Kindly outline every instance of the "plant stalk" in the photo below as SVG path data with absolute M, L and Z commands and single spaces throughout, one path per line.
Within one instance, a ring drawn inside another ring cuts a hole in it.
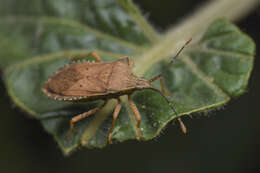
M 195 43 L 199 40 L 206 29 L 215 19 L 220 18 L 226 18 L 231 21 L 236 21 L 245 16 L 260 4 L 260 0 L 215 0 L 207 3 L 203 5 L 180 23 L 174 26 L 167 31 L 161 38 L 160 42 L 151 49 L 147 50 L 142 56 L 143 57 L 136 60 L 136 65 L 134 71 L 138 76 L 142 76 L 150 67 L 163 59 L 174 55 L 177 51 L 188 39 L 192 37 L 193 39 L 192 43 Z

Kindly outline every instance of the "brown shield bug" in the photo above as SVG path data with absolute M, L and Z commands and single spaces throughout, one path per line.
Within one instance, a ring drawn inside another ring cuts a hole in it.
M 78 56 L 71 59 L 72 63 L 55 72 L 47 81 L 41 90 L 48 96 L 53 99 L 73 102 L 78 101 L 86 102 L 87 101 L 100 100 L 98 99 L 105 100 L 103 104 L 97 107 L 72 118 L 70 122 L 70 130 L 67 134 L 72 134 L 75 123 L 97 112 L 106 104 L 108 99 L 114 98 L 118 101 L 113 113 L 113 119 L 108 138 L 108 142 L 111 143 L 112 135 L 116 120 L 121 108 L 120 99 L 120 95 L 127 95 L 130 106 L 137 121 L 137 127 L 140 132 L 141 116 L 136 106 L 131 98 L 131 94 L 136 90 L 151 89 L 159 93 L 167 102 L 177 116 L 177 113 L 172 105 L 165 95 L 166 91 L 163 83 L 162 76 L 163 72 L 156 76 L 150 79 L 139 78 L 132 73 L 133 61 L 131 61 L 127 58 L 122 58 L 113 62 L 103 62 L 101 58 L 94 52 L 90 52 L 84 55 Z M 76 61 L 77 59 L 91 55 L 98 62 L 80 62 Z M 190 38 L 177 53 L 173 58 L 169 64 L 168 67 L 172 65 L 174 61 L 187 44 L 192 40 Z M 151 86 L 151 82 L 160 79 L 161 91 Z M 185 126 L 179 116 L 178 118 L 181 128 L 184 133 L 187 131 Z

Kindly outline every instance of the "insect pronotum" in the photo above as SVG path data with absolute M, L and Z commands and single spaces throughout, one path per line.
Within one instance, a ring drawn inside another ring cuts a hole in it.
M 103 62 L 101 58 L 94 52 L 89 52 L 89 53 L 74 57 L 71 59 L 72 63 L 55 72 L 47 81 L 43 86 L 42 90 L 46 95 L 55 100 L 72 101 L 81 101 L 83 102 L 95 100 L 104 100 L 103 104 L 93 109 L 75 116 L 70 121 L 70 129 L 68 133 L 68 137 L 73 131 L 75 123 L 89 116 L 94 114 L 106 105 L 107 101 L 112 98 L 117 99 L 117 104 L 114 110 L 112 124 L 108 136 L 108 142 L 111 143 L 113 129 L 121 108 L 120 95 L 127 95 L 129 104 L 137 121 L 137 127 L 140 132 L 141 118 L 140 114 L 134 102 L 131 97 L 131 95 L 135 90 L 151 89 L 159 93 L 167 102 L 176 115 L 178 115 L 174 107 L 165 95 L 167 94 L 163 82 L 163 78 L 162 78 L 164 71 L 150 79 L 139 78 L 132 73 L 133 62 L 126 57 L 112 62 Z M 172 59 L 166 68 L 169 68 L 184 48 L 191 40 L 190 38 L 182 47 Z M 87 56 L 91 56 L 98 62 L 80 62 L 76 60 Z M 156 80 L 160 80 L 161 91 L 151 86 L 151 83 Z M 180 117 L 177 117 L 181 128 L 184 133 L 188 132 Z

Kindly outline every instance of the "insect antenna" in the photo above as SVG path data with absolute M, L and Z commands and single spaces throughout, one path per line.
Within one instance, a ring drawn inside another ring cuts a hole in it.
M 158 79 L 163 76 L 163 75 L 166 71 L 166 70 L 170 68 L 173 63 L 174 63 L 176 59 L 185 47 L 187 45 L 192 41 L 192 38 L 191 38 L 187 41 L 186 42 L 177 53 L 172 59 L 169 64 L 168 64 L 166 68 L 164 68 L 164 70 L 160 73 L 154 77 L 149 80 L 149 82 L 152 82 Z
M 174 63 L 176 59 L 185 47 L 187 45 L 191 42 L 192 38 L 190 38 L 181 48 L 177 53 L 172 59 L 170 62 L 167 66 L 161 73 L 149 80 L 149 82 L 152 82 L 160 78 L 161 78 L 168 68 L 170 68 L 173 63 Z M 182 130 L 186 135 L 187 131 L 187 130 L 184 124 L 181 119 L 178 115 L 177 111 L 176 110 L 168 98 L 159 90 L 155 88 L 151 88 L 160 94 L 166 101 L 170 107 L 176 115 Z
M 171 66 L 175 61 L 176 59 L 183 50 L 192 40 L 192 38 L 191 38 L 187 41 L 186 42 L 181 48 L 180 50 L 179 48 L 179 50 L 176 55 L 175 55 L 167 66 L 168 67 L 164 68 L 164 70 L 158 75 L 156 76 L 162 76 L 163 74 L 163 72 L 164 74 L 166 70 L 171 67 Z
M 179 122 L 181 129 L 185 135 L 187 133 L 187 129 L 185 125 L 182 121 L 179 115 L 178 115 L 176 110 L 170 101 L 159 89 L 155 88 L 150 88 L 153 90 L 159 93 L 165 100 L 168 104 L 172 110 L 176 115 L 176 117 Z
M 173 111 L 176 115 L 178 115 L 176 110 L 170 101 L 159 89 L 155 88 L 150 88 L 153 90 L 159 93 L 165 100 Z

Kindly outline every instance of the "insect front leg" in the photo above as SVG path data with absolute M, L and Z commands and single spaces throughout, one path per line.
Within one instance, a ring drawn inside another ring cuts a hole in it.
M 148 80 L 150 83 L 155 81 L 159 79 L 160 80 L 160 84 L 162 93 L 166 95 L 167 96 L 172 96 L 172 94 L 166 90 L 165 86 L 163 81 L 162 74 L 159 75 L 154 77 Z
M 69 136 L 73 133 L 74 129 L 74 127 L 75 123 L 91 115 L 92 115 L 104 107 L 107 102 L 106 100 L 102 105 L 90 110 L 87 112 L 85 112 L 74 117 L 70 120 L 70 129 L 68 133 L 67 132 L 67 136 Z
M 121 109 L 121 102 L 119 98 L 118 101 L 118 102 L 113 113 L 113 119 L 111 127 L 109 132 L 108 139 L 108 143 L 111 144 L 112 139 L 112 135 L 116 121 L 117 118 Z
M 87 53 L 75 56 L 70 59 L 72 61 L 76 61 L 82 58 L 89 56 L 93 57 L 97 62 L 103 62 L 101 58 L 100 58 L 98 54 L 92 51 L 91 52 L 87 52 Z

